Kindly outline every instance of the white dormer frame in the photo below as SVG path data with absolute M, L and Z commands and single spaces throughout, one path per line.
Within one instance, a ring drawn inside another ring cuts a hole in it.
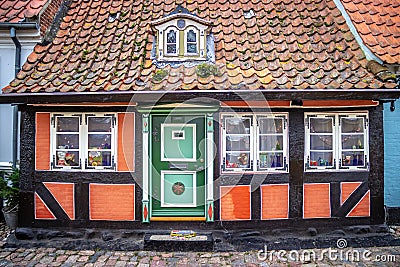
M 188 14 L 175 14 L 168 17 L 152 22 L 154 28 L 157 36 L 157 50 L 156 54 L 159 61 L 175 61 L 206 60 L 207 51 L 206 50 L 206 36 L 209 29 L 210 22 L 204 20 Z M 177 54 L 170 54 L 166 53 L 166 47 L 167 33 L 172 29 L 177 29 Z M 195 30 L 197 41 L 197 53 L 187 53 L 187 33 L 191 30 Z M 178 25 L 178 21 L 184 20 L 184 25 Z

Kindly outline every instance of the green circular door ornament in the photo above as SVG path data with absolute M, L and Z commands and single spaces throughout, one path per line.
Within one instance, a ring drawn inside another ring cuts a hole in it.
M 185 186 L 184 184 L 180 182 L 177 182 L 172 185 L 172 190 L 174 194 L 179 195 L 183 194 L 185 190 Z

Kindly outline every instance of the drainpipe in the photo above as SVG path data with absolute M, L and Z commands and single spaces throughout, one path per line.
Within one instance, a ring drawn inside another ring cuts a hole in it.
M 16 105 L 14 106 L 13 107 L 13 144 L 12 167 L 16 169 L 17 160 L 18 143 L 17 145 L 18 138 L 18 106 Z M 11 26 L 10 31 L 10 36 L 15 46 L 15 78 L 21 69 L 21 45 L 16 35 L 16 28 Z

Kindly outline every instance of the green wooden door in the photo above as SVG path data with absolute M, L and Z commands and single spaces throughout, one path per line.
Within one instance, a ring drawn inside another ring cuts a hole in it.
M 201 217 L 205 216 L 205 156 L 205 115 L 151 115 L 151 133 L 150 137 L 151 141 L 151 203 L 152 207 L 151 212 L 152 217 Z

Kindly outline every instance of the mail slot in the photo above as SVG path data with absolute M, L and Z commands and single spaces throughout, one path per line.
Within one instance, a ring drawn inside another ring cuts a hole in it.
M 187 170 L 188 168 L 188 164 L 178 164 L 170 163 L 169 165 L 169 169 L 174 170 Z

